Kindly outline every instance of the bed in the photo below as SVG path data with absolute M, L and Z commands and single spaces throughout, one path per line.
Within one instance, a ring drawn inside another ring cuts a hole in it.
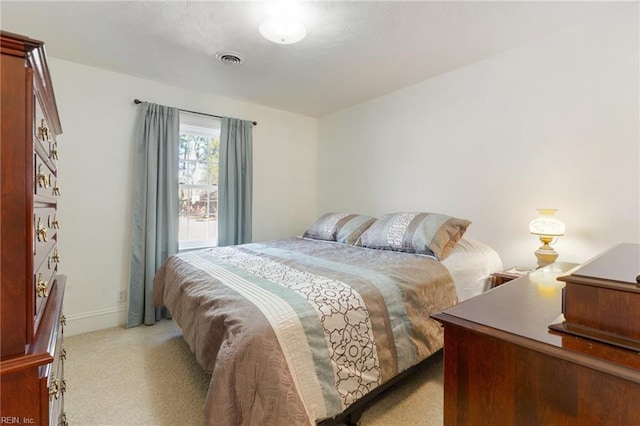
M 441 262 L 432 251 L 422 253 L 366 247 L 359 244 L 372 224 L 340 216 L 331 218 L 332 227 L 323 224 L 332 238 L 323 239 L 308 230 L 303 237 L 188 252 L 173 256 L 159 269 L 154 281 L 154 303 L 168 308 L 200 365 L 213 373 L 205 405 L 205 419 L 208 424 L 224 425 L 285 424 L 314 424 L 337 417 L 355 403 L 440 349 L 443 344 L 442 327 L 428 316 L 485 290 L 489 274 L 502 268 L 496 252 L 478 241 L 459 238 Z M 350 222 L 346 239 L 339 236 L 345 222 Z

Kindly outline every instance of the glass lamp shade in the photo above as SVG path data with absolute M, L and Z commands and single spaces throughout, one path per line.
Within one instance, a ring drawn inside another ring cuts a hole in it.
M 540 216 L 530 222 L 529 229 L 531 233 L 538 236 L 543 245 L 534 252 L 538 260 L 538 267 L 540 268 L 556 261 L 558 254 L 550 245 L 555 237 L 563 235 L 565 231 L 565 224 L 558 219 L 554 215 L 557 209 L 538 209 Z
M 306 28 L 299 22 L 291 20 L 285 19 L 272 18 L 264 21 L 259 27 L 259 31 L 262 36 L 268 40 L 280 44 L 292 44 L 301 41 L 306 35 Z
M 531 234 L 554 237 L 563 235 L 565 231 L 565 224 L 554 216 L 557 209 L 538 209 L 540 216 L 530 222 L 529 229 Z

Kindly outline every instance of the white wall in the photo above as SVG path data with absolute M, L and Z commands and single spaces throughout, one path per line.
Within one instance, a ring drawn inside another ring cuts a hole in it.
M 117 303 L 118 292 L 128 287 L 133 162 L 132 145 L 137 107 L 132 102 L 134 98 L 185 109 L 258 121 L 254 129 L 254 195 L 253 240 L 257 241 L 298 235 L 316 219 L 317 157 L 317 119 L 203 93 L 199 93 L 57 59 L 50 57 L 50 66 L 63 129 L 59 145 L 59 159 L 61 196 L 59 202 L 61 270 L 68 278 L 64 309 L 68 320 L 67 333 L 72 334 L 123 324 L 126 318 L 127 303 Z
M 341 211 L 380 215 L 389 212 L 419 210 L 440 212 L 473 220 L 467 235 L 491 244 L 500 254 L 505 265 L 535 265 L 534 251 L 540 244 L 528 231 L 528 222 L 536 216 L 535 208 L 559 208 L 558 216 L 567 224 L 566 234 L 555 244 L 562 261 L 582 262 L 619 242 L 640 242 L 639 51 L 638 9 L 637 4 L 617 14 L 513 50 L 319 119 L 318 212 Z

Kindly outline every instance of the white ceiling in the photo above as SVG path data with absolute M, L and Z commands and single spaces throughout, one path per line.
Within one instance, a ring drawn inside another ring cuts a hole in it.
M 371 2 L 341 1 L 299 2 L 308 34 L 304 40 L 295 45 L 278 45 L 262 39 L 257 28 L 265 17 L 267 2 L 200 2 L 196 1 L 62 2 L 12 2 L 1 0 L 0 7 L 2 29 L 45 41 L 48 54 L 53 57 L 136 76 L 185 88 L 212 93 L 310 116 L 319 117 L 513 48 L 589 22 L 620 9 L 630 7 L 631 3 L 601 2 L 539 2 L 375 1 Z M 220 49 L 240 52 L 246 60 L 241 66 L 219 63 L 214 56 Z

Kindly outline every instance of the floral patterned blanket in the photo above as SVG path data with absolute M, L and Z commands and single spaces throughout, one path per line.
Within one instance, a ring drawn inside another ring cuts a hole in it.
M 251 424 L 312 424 L 339 414 L 355 401 L 401 372 L 421 361 L 442 347 L 442 328 L 428 316 L 456 303 L 456 291 L 448 270 L 432 257 L 381 250 L 374 250 L 333 242 L 296 238 L 190 252 L 172 256 L 161 268 L 154 279 L 154 302 L 168 307 L 200 364 L 213 373 L 204 413 L 208 424 L 224 425 Z

